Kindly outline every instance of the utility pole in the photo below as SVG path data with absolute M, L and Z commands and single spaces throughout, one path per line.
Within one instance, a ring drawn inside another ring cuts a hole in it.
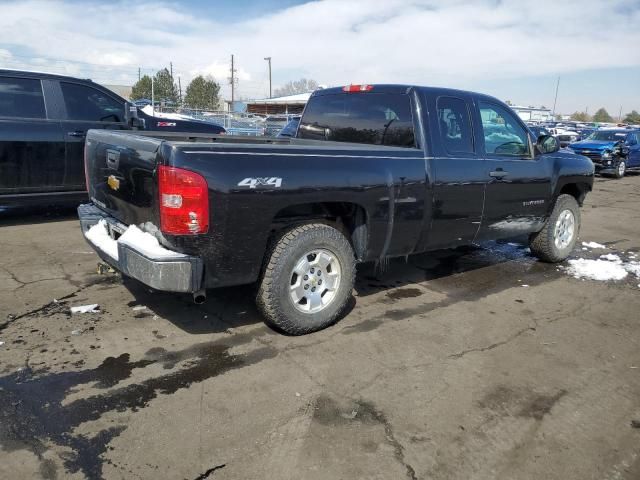
M 138 71 L 138 81 L 142 80 L 141 79 L 141 69 L 139 66 Z
M 152 116 L 155 114 L 154 109 L 155 109 L 154 88 L 154 78 L 152 75 L 151 80 L 152 84 L 151 86 L 151 90 L 152 112 Z
M 179 93 L 179 99 L 181 107 L 183 104 L 182 98 L 181 81 L 181 76 L 182 75 L 178 74 Z
M 272 72 L 271 63 L 272 57 L 265 57 L 264 60 L 268 61 L 269 79 L 269 98 L 272 98 Z
M 235 75 L 234 60 L 234 56 L 232 53 L 231 58 L 231 75 L 230 79 L 231 87 L 231 108 L 233 109 L 234 104 L 235 100 Z
M 554 117 L 554 121 L 555 119 L 555 112 L 557 99 L 559 86 L 560 78 L 561 77 L 558 77 L 557 82 L 555 96 L 554 100 L 552 116 Z
M 619 117 L 619 122 L 622 122 L 622 105 L 620 106 Z
M 173 79 L 173 71 L 172 62 L 170 62 L 170 74 L 172 81 Z

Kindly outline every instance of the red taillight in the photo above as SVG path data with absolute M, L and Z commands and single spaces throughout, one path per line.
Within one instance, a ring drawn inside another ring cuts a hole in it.
M 367 92 L 372 90 L 374 86 L 370 85 L 347 85 L 349 86 L 344 86 L 342 90 L 345 92 L 349 93 L 360 92 Z
M 194 172 L 174 167 L 160 166 L 158 172 L 161 232 L 169 234 L 178 235 L 200 234 L 208 232 L 209 220 L 209 210 L 208 187 L 206 180 L 200 175 Z

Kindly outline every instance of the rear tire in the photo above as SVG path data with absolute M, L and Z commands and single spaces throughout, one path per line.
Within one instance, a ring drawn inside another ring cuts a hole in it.
M 581 219 L 579 205 L 574 197 L 566 194 L 561 194 L 557 199 L 553 210 L 543 229 L 539 232 L 535 233 L 530 236 L 530 246 L 531 252 L 544 262 L 555 263 L 565 260 L 573 250 L 579 234 Z
M 320 330 L 334 323 L 345 309 L 351 297 L 355 279 L 355 258 L 353 250 L 347 238 L 337 229 L 325 224 L 313 223 L 295 227 L 287 231 L 276 241 L 268 254 L 267 262 L 261 279 L 256 301 L 258 307 L 268 323 L 280 330 L 292 335 L 300 335 Z

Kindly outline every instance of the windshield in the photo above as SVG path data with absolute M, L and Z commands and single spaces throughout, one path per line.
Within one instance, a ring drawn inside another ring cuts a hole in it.
M 587 137 L 588 140 L 607 141 L 624 141 L 626 137 L 626 133 L 618 131 L 596 131 Z

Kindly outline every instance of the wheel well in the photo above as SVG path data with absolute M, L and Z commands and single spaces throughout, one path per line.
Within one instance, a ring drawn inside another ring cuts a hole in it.
M 573 196 L 576 200 L 581 207 L 586 195 L 590 190 L 589 186 L 587 184 L 577 183 L 571 183 L 563 186 L 559 193 L 560 194 L 567 194 Z
M 280 210 L 273 219 L 271 229 L 273 234 L 293 225 L 304 223 L 312 220 L 330 224 L 342 231 L 349 240 L 354 250 L 357 260 L 363 260 L 366 254 L 368 238 L 367 216 L 364 208 L 360 205 L 348 202 L 322 202 L 293 205 Z

